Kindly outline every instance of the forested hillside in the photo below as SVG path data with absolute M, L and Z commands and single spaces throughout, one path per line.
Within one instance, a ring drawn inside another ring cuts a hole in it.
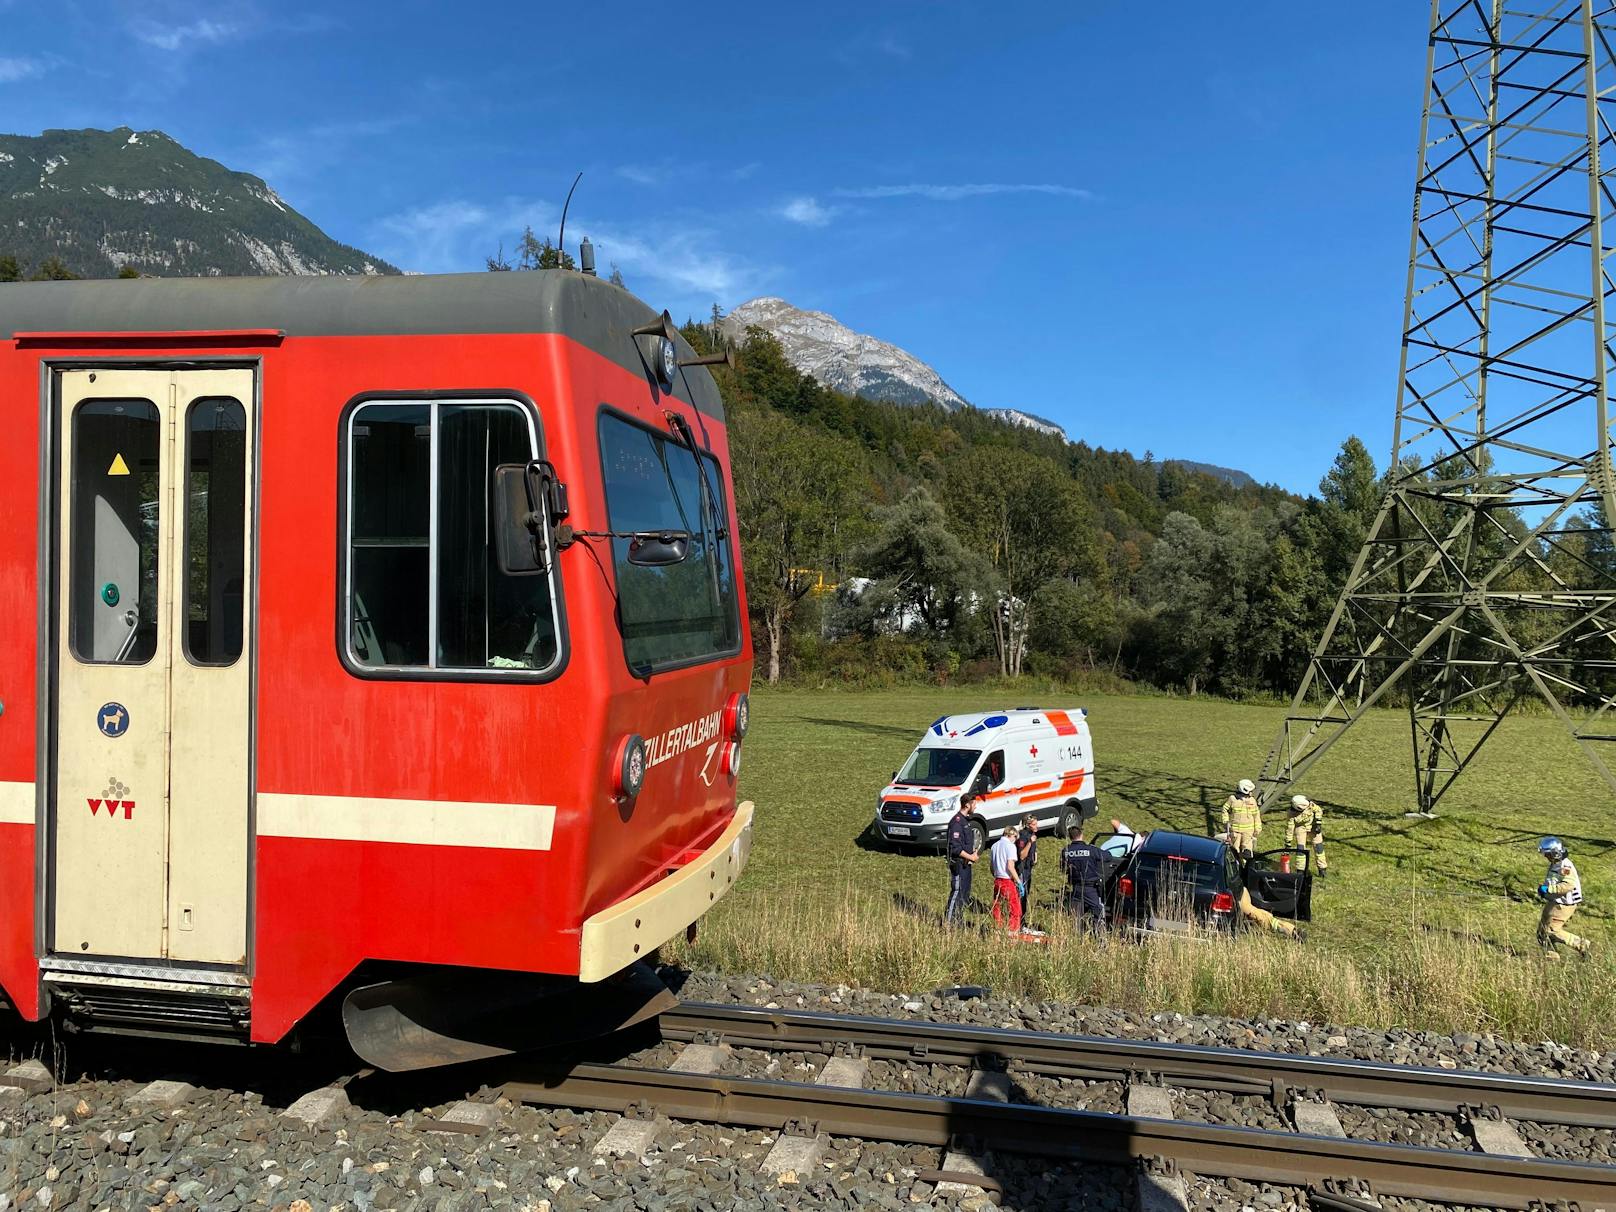
M 1348 438 L 1316 497 L 1304 501 L 1285 492 L 1042 434 L 971 410 L 871 402 L 828 389 L 791 367 L 772 337 L 754 328 L 734 348 L 736 369 L 716 371 L 731 415 L 736 493 L 760 671 L 768 677 L 950 678 L 1022 671 L 1065 676 L 1100 669 L 1166 686 L 1233 695 L 1289 692 L 1298 680 L 1380 499 L 1376 468 L 1362 442 Z M 691 324 L 683 332 L 704 353 L 726 340 L 717 324 Z

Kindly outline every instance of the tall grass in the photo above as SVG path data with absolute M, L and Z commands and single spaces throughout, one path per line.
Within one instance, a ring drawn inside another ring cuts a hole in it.
M 1155 937 L 1143 945 L 1114 940 L 1102 946 L 1058 915 L 1039 915 L 1051 932 L 1045 945 L 1011 942 L 991 927 L 941 928 L 933 907 L 913 907 L 882 891 L 849 885 L 837 895 L 819 887 L 784 887 L 750 901 L 742 913 L 727 905 L 705 918 L 696 944 L 679 943 L 666 957 L 699 968 L 755 974 L 806 983 L 845 983 L 883 991 L 916 992 L 959 981 L 989 985 L 996 995 L 1104 1006 L 1140 1013 L 1167 1011 L 1249 1018 L 1275 1017 L 1371 1027 L 1498 1034 L 1522 1040 L 1551 1039 L 1586 1047 L 1608 1048 L 1616 1038 L 1616 969 L 1608 959 L 1548 961 L 1533 952 L 1510 954 L 1449 920 L 1426 919 L 1418 902 L 1412 903 L 1406 930 L 1370 955 L 1336 953 L 1251 930 L 1231 940 Z

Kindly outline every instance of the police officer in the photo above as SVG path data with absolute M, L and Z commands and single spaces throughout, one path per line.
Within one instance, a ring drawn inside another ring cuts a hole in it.
M 1538 941 L 1548 957 L 1559 960 L 1552 944 L 1558 943 L 1572 949 L 1585 959 L 1590 951 L 1590 941 L 1565 929 L 1567 923 L 1583 900 L 1579 876 L 1562 840 L 1553 836 L 1543 838 L 1539 844 L 1539 852 L 1548 862 L 1547 875 L 1537 891 L 1544 904 L 1537 935 Z
M 1061 867 L 1068 881 L 1070 899 L 1080 927 L 1086 926 L 1100 936 L 1106 930 L 1104 908 L 1100 896 L 1100 888 L 1103 878 L 1103 853 L 1098 847 L 1084 840 L 1084 826 L 1078 823 L 1068 829 L 1068 844 L 1063 848 L 1060 858 Z
M 950 876 L 950 891 L 945 910 L 945 923 L 956 924 L 962 919 L 965 908 L 970 902 L 973 864 L 979 856 L 974 847 L 974 837 L 970 816 L 977 799 L 975 793 L 967 793 L 961 797 L 954 816 L 950 819 L 947 829 L 947 853 Z
M 1250 856 L 1254 851 L 1255 843 L 1263 828 L 1259 805 L 1255 795 L 1255 784 L 1249 779 L 1241 779 L 1237 786 L 1237 792 L 1228 797 L 1222 807 L 1221 822 L 1230 842 L 1241 855 Z
M 1310 847 L 1316 859 L 1314 874 L 1315 878 L 1324 877 L 1327 867 L 1322 830 L 1323 808 L 1299 794 L 1292 797 L 1286 831 L 1286 848 L 1304 851 L 1301 861 L 1304 869 L 1308 863 L 1307 852 Z

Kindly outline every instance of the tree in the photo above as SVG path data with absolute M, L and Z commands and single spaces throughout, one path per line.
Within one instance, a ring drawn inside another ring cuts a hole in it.
M 925 488 L 916 487 L 896 504 L 876 508 L 872 513 L 876 531 L 872 542 L 857 556 L 856 564 L 870 579 L 870 584 L 847 605 L 847 613 L 861 629 L 895 631 L 922 630 L 934 637 L 957 637 L 974 604 L 992 602 L 994 577 L 990 566 L 950 529 L 943 509 Z
M 608 281 L 615 286 L 626 289 L 626 284 L 618 266 L 614 261 L 610 266 L 610 272 L 608 277 Z
M 117 278 L 127 280 L 138 279 L 143 275 L 131 265 L 125 265 L 118 270 Z
M 547 238 L 536 237 L 530 225 L 525 227 L 517 242 L 516 252 L 517 258 L 514 264 L 505 257 L 502 242 L 494 255 L 485 259 L 487 269 L 492 272 L 544 270 L 562 268 L 571 270 L 577 268 L 574 259 Z
M 15 282 L 21 280 L 21 268 L 16 257 L 10 254 L 0 255 L 0 283 Z
M 31 277 L 32 281 L 65 280 L 76 280 L 81 276 L 72 271 L 59 256 L 53 255 L 45 259 Z
M 771 684 L 778 683 L 790 628 L 799 605 L 828 572 L 834 582 L 851 544 L 861 538 L 862 501 L 868 494 L 858 450 L 853 444 L 816 434 L 784 416 L 769 410 L 737 412 L 731 423 L 731 467 L 745 568 L 749 610 L 760 620 L 768 651 L 767 678 Z
M 1022 671 L 1032 617 L 1030 604 L 1036 590 L 1051 579 L 1098 571 L 1100 562 L 1093 542 L 1090 512 L 1074 482 L 1051 460 L 1009 448 L 977 447 L 956 462 L 951 472 L 949 500 L 954 505 L 955 525 L 996 572 L 1004 598 L 992 615 L 1002 677 L 1018 677 Z

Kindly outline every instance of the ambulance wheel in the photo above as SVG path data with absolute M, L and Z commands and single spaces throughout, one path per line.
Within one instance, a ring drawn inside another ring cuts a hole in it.
M 978 819 L 973 818 L 970 822 L 970 828 L 972 836 L 972 849 L 979 856 L 985 855 L 988 845 L 988 835 L 985 823 Z
M 1075 803 L 1068 803 L 1065 807 L 1060 821 L 1058 836 L 1063 839 L 1068 837 L 1071 829 L 1078 826 L 1082 823 L 1083 817 L 1080 806 Z

